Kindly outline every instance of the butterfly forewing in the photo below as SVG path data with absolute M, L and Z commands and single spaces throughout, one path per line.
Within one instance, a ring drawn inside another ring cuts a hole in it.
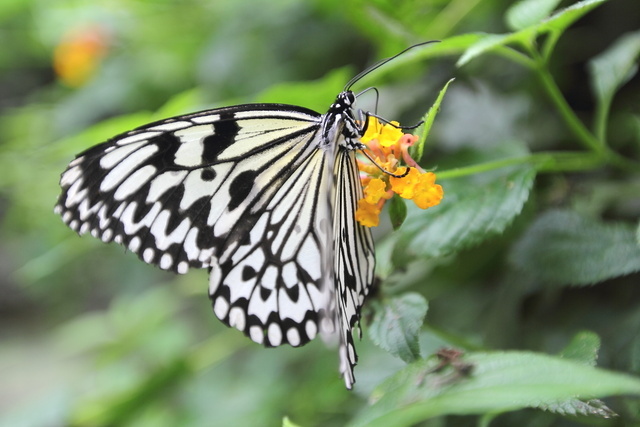
M 258 218 L 254 213 L 264 206 L 287 177 L 315 151 L 313 143 L 321 117 L 315 112 L 301 108 L 271 104 L 267 105 L 248 105 L 203 112 L 154 123 L 116 137 L 79 155 L 62 175 L 61 184 L 63 191 L 56 208 L 66 223 L 81 234 L 88 232 L 104 241 L 115 240 L 140 256 L 145 262 L 182 273 L 190 267 L 202 268 L 211 266 L 211 256 L 251 227 Z

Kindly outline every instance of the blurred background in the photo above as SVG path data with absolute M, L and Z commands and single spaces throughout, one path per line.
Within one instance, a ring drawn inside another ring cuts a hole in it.
M 414 43 L 471 32 L 506 33 L 504 14 L 512 0 L 404 0 L 400 2 L 344 0 L 259 0 L 249 3 L 232 0 L 138 1 L 3 0 L 0 4 L 0 363 L 0 426 L 114 425 L 149 426 L 194 425 L 281 425 L 284 415 L 303 426 L 342 425 L 363 407 L 374 386 L 404 364 L 364 339 L 358 343 L 357 389 L 347 393 L 337 371 L 337 352 L 317 340 L 302 348 L 265 349 L 222 325 L 212 314 L 208 298 L 206 270 L 177 276 L 146 265 L 117 245 L 106 245 L 90 237 L 78 238 L 53 212 L 60 174 L 75 154 L 114 135 L 151 121 L 204 109 L 249 102 L 282 102 L 325 111 L 350 77 L 378 59 L 389 56 Z M 516 305 L 502 305 L 519 323 L 503 324 L 494 296 L 509 301 L 500 282 L 507 237 L 498 237 L 403 280 L 430 300 L 428 324 L 481 346 L 557 351 L 578 328 L 591 328 L 604 335 L 623 324 L 637 331 L 639 313 L 628 306 L 638 299 L 637 276 L 621 279 L 616 287 L 559 290 L 537 289 L 518 294 Z M 498 143 L 518 137 L 534 149 L 562 148 L 569 137 L 529 72 L 516 64 L 489 55 L 458 69 L 455 55 L 390 67 L 354 89 L 374 85 L 380 89 L 379 115 L 408 124 L 418 122 L 446 81 L 456 76 L 430 137 L 431 155 L 423 166 L 456 165 L 456 155 L 469 147 L 499 148 Z M 606 3 L 571 27 L 559 44 L 551 68 L 573 109 L 586 118 L 594 114 L 585 63 L 623 34 L 640 28 L 638 0 L 617 0 Z M 638 112 L 638 81 L 633 81 L 617 96 L 611 128 L 611 138 L 623 146 L 631 141 L 635 125 L 626 112 Z M 611 343 L 611 353 L 601 356 L 603 364 L 619 369 L 639 368 L 640 345 L 619 360 L 614 352 L 631 344 L 622 340 Z M 571 181 L 543 177 L 539 203 L 554 204 Z M 424 334 L 426 349 L 445 344 L 442 335 Z M 611 216 L 633 219 L 638 210 L 616 210 Z M 385 223 L 375 230 L 378 241 L 391 231 Z M 449 425 L 471 425 L 461 416 Z M 611 304 L 597 307 L 605 297 Z

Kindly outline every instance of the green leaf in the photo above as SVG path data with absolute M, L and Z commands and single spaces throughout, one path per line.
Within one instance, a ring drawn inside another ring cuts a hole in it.
M 462 361 L 473 366 L 472 371 L 466 375 L 450 367 L 436 371 L 438 363 L 435 359 L 421 360 L 406 367 L 380 385 L 373 393 L 374 404 L 360 413 L 350 426 L 409 426 L 430 418 L 452 414 L 460 415 L 504 412 L 530 407 L 538 407 L 572 399 L 591 399 L 623 394 L 640 395 L 640 378 L 586 366 L 581 363 L 547 355 L 525 352 L 493 352 L 489 353 L 472 353 L 461 357 Z
M 441 90 L 436 100 L 425 115 L 423 119 L 424 123 L 420 126 L 416 132 L 420 137 L 417 143 L 411 149 L 411 157 L 418 162 L 419 162 L 423 155 L 425 144 L 436 116 L 440 109 L 440 106 L 448 87 L 456 79 L 450 79 Z
M 608 0 L 584 0 L 557 12 L 549 18 L 529 26 L 513 33 L 499 34 L 487 34 L 468 47 L 456 64 L 459 68 L 468 62 L 484 53 L 498 48 L 505 47 L 514 42 L 529 46 L 538 36 L 548 33 L 554 33 L 553 43 L 562 32 L 577 20 L 593 9 Z M 548 57 L 552 46 L 545 46 Z
M 527 165 L 517 169 L 512 169 L 495 174 L 485 174 L 484 180 L 477 176 L 475 180 L 444 180 L 440 183 L 444 189 L 444 198 L 440 205 L 424 211 L 417 208 L 410 207 L 408 216 L 403 226 L 398 232 L 401 236 L 399 242 L 410 254 L 434 257 L 450 254 L 475 245 L 490 237 L 502 233 L 520 212 L 529 196 L 535 177 L 535 170 Z
M 557 7 L 561 0 L 522 0 L 510 7 L 507 11 L 505 16 L 507 24 L 512 30 L 520 30 L 536 24 L 548 17 L 553 10 Z
M 374 343 L 390 353 L 408 363 L 415 361 L 420 357 L 420 352 L 418 339 L 420 330 L 427 312 L 428 305 L 424 297 L 416 293 L 407 293 L 397 297 L 391 298 L 385 302 L 383 306 L 376 311 L 373 321 L 369 329 L 369 335 Z
M 486 34 L 464 52 L 458 60 L 456 64 L 457 67 L 461 67 L 482 54 L 498 47 L 505 46 L 512 42 L 520 37 L 520 34 L 516 33 L 512 33 L 508 34 Z M 527 32 L 531 32 L 528 29 Z
M 301 427 L 297 424 L 292 422 L 289 418 L 285 416 L 283 419 L 282 423 L 282 427 Z
M 640 30 L 623 36 L 604 52 L 591 60 L 589 64 L 592 90 L 597 100 L 596 123 L 596 131 L 599 139 L 604 141 L 606 132 L 606 125 L 612 100 L 616 92 L 637 73 L 638 67 L 637 61 L 640 54 Z
M 634 226 L 624 223 L 606 223 L 582 216 L 575 212 L 563 210 L 552 210 L 539 217 L 530 227 L 513 249 L 510 260 L 515 267 L 530 275 L 536 281 L 556 285 L 588 285 L 635 272 L 640 271 L 640 249 L 636 243 Z
M 637 61 L 640 51 L 640 31 L 636 31 L 625 35 L 620 38 L 610 47 L 605 51 L 591 60 L 589 64 L 589 69 L 591 73 L 591 78 L 592 88 L 595 95 L 599 102 L 608 102 L 613 96 L 617 90 L 636 74 L 638 68 Z
M 598 354 L 600 347 L 601 341 L 598 335 L 590 331 L 581 331 L 575 335 L 571 341 L 562 351 L 559 355 L 564 358 L 575 360 L 589 366 L 595 366 L 597 361 Z
M 537 408 L 567 416 L 568 415 L 573 416 L 579 415 L 588 416 L 598 416 L 604 418 L 610 418 L 618 415 L 609 408 L 600 399 L 592 399 L 587 401 L 583 401 L 575 399 L 570 399 L 565 401 L 554 403 L 546 403 L 538 405 Z
M 599 5 L 609 0 L 582 0 L 564 9 L 560 10 L 547 19 L 541 22 L 536 28 L 538 34 L 554 31 L 562 32 L 576 21 Z
M 397 195 L 394 195 L 389 202 L 389 208 L 388 210 L 389 214 L 391 223 L 394 230 L 398 230 L 401 226 L 406 218 L 407 212 L 406 201 Z

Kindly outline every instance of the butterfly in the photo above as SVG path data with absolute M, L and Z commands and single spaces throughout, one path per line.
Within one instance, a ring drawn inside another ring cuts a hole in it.
M 319 334 L 339 337 L 340 371 L 349 390 L 355 382 L 353 369 L 357 362 L 353 331 L 359 328 L 360 310 L 373 283 L 375 263 L 374 244 L 370 229 L 355 221 L 356 204 L 363 196 L 355 154 L 365 146 L 359 141 L 366 130 L 368 113 L 353 111 L 357 96 L 349 88 L 364 75 L 399 55 L 380 62 L 354 77 L 323 115 L 303 107 L 280 104 L 248 104 L 197 112 L 151 123 L 114 137 L 77 155 L 60 177 L 62 192 L 54 209 L 69 227 L 81 235 L 88 233 L 104 242 L 118 242 L 147 263 L 182 274 L 193 268 L 209 268 L 209 293 L 214 313 L 226 325 L 238 329 L 255 342 L 271 347 L 283 345 L 302 346 Z

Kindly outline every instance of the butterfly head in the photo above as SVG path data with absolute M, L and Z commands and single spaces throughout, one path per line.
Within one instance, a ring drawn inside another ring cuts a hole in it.
M 343 113 L 352 109 L 356 101 L 356 96 L 351 90 L 347 90 L 340 93 L 330 108 L 330 109 L 336 113 Z

